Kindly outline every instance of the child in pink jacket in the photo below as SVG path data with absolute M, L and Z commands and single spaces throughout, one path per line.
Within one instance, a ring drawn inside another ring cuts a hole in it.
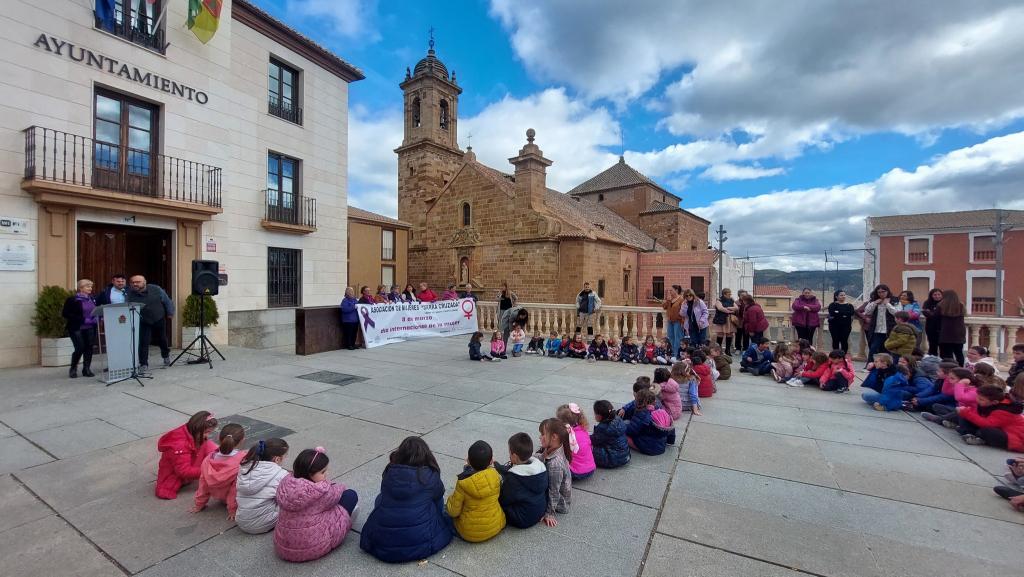
M 682 403 L 680 393 L 680 386 L 678 382 L 672 378 L 669 369 L 663 367 L 654 370 L 654 383 L 660 387 L 660 399 L 663 407 L 671 416 L 673 420 L 679 419 L 682 412 Z
M 200 466 L 199 486 L 195 495 L 195 502 L 191 512 L 198 513 L 206 507 L 211 497 L 226 502 L 229 520 L 234 520 L 238 505 L 236 499 L 236 481 L 240 463 L 247 453 L 236 449 L 244 441 L 244 430 L 242 426 L 234 423 L 229 423 L 222 428 L 219 436 L 220 444 L 218 450 L 208 455 Z
M 953 388 L 953 395 L 957 403 L 956 407 L 938 403 L 931 405 L 931 412 L 922 412 L 921 416 L 928 421 L 938 423 L 949 428 L 956 428 L 958 423 L 957 407 L 966 407 L 977 408 L 977 378 L 969 369 L 958 367 L 950 370 L 950 375 L 955 381 Z
M 569 466 L 573 482 L 591 477 L 596 469 L 591 440 L 588 429 L 589 425 L 586 418 L 581 409 L 575 402 L 565 405 L 561 405 L 556 411 L 556 418 L 566 425 L 570 442 L 570 448 L 573 456 Z
M 491 357 L 496 358 L 507 359 L 505 342 L 502 339 L 502 335 L 497 331 L 493 331 L 490 343 L 491 351 Z
M 293 473 L 283 478 L 278 487 L 276 497 L 280 510 L 274 533 L 275 552 L 283 561 L 302 562 L 318 559 L 340 545 L 351 528 L 351 515 L 355 512 L 358 501 L 358 497 L 355 491 L 348 489 L 342 484 L 327 480 L 327 467 L 329 460 L 322 447 L 302 451 L 293 462 Z

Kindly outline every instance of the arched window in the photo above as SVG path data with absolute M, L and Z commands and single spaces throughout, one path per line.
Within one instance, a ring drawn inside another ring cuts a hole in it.
M 469 203 L 462 203 L 462 226 L 471 226 L 471 208 Z
M 412 121 L 414 127 L 421 127 L 421 103 L 418 97 L 414 99 L 412 106 Z
M 447 100 L 441 100 L 440 105 L 440 116 L 439 125 L 441 129 L 447 130 L 449 125 L 449 106 Z

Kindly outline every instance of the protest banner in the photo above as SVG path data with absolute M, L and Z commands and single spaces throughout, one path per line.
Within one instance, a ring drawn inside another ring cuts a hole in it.
M 386 303 L 370 305 L 362 304 L 357 305 L 360 326 L 366 347 L 370 348 L 417 338 L 441 337 L 464 334 L 470 334 L 478 330 L 478 320 L 476 302 L 472 299 L 461 299 L 422 303 Z

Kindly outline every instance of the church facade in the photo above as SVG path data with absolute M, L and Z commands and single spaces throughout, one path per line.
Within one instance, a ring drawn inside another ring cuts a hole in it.
M 607 305 L 646 305 L 656 289 L 651 271 L 673 270 L 663 282 L 688 286 L 696 275 L 710 287 L 714 252 L 707 249 L 709 222 L 677 207 L 680 199 L 620 160 L 617 164 L 565 194 L 547 187 L 546 170 L 552 163 L 538 146 L 534 129 L 527 130 L 525 145 L 509 159 L 513 171 L 505 172 L 479 163 L 470 146 L 464 151 L 457 146 L 458 100 L 462 90 L 431 47 L 426 57 L 419 61 L 400 84 L 404 100 L 404 140 L 395 151 L 398 156 L 398 219 L 411 225 L 408 261 L 410 283 L 423 281 L 436 288 L 453 283 L 472 284 L 483 298 L 490 299 L 506 281 L 522 302 L 571 303 L 584 283 L 589 281 Z M 673 265 L 673 253 L 686 253 L 684 268 Z

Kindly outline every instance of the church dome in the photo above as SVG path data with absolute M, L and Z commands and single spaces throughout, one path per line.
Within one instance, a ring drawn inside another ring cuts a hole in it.
M 439 60 L 436 56 L 435 50 L 431 47 L 428 51 L 427 56 L 422 59 L 415 65 L 414 72 L 414 76 L 418 76 L 422 74 L 430 74 L 443 79 L 448 80 L 449 76 L 447 68 L 443 62 Z

